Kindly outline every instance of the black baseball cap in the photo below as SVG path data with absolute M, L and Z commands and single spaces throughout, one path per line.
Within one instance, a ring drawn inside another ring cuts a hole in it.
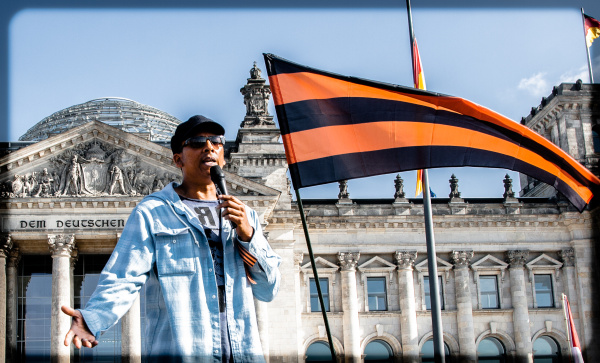
M 196 115 L 191 117 L 186 121 L 178 125 L 174 134 L 171 139 L 171 149 L 174 154 L 181 152 L 183 142 L 197 133 L 201 131 L 209 132 L 218 135 L 224 135 L 226 130 L 218 123 L 202 115 Z

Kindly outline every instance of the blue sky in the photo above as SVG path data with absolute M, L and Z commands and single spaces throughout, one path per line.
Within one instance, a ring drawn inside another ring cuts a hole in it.
M 369 8 L 280 8 L 124 9 L 22 9 L 8 23 L 8 133 L 0 141 L 14 141 L 42 118 L 69 106 L 102 97 L 123 97 L 158 108 L 182 120 L 194 114 L 202 114 L 222 122 L 228 131 L 227 138 L 232 140 L 246 110 L 240 92 L 254 61 L 264 70 L 261 53 L 270 52 L 299 63 L 337 73 L 403 85 L 412 85 L 406 9 L 401 6 Z M 466 98 L 518 121 L 560 82 L 589 81 L 579 6 L 585 6 L 587 14 L 600 18 L 600 5 L 584 2 L 573 7 L 527 8 L 416 7 L 413 0 L 413 21 L 429 90 Z M 431 189 L 441 198 L 449 194 L 448 180 L 453 172 L 458 178 L 463 197 L 501 197 L 505 170 L 473 168 L 430 170 Z M 394 174 L 349 182 L 349 190 L 352 198 L 393 197 Z M 303 189 L 302 197 L 337 197 L 337 184 Z M 408 195 L 413 196 L 415 172 L 402 173 Z M 600 43 L 599 39 L 591 48 L 596 69 L 600 71 Z M 518 191 L 518 174 L 510 172 Z

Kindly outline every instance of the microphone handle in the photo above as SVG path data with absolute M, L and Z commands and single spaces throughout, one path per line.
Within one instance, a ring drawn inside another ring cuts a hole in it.
M 223 195 L 228 195 L 227 188 L 226 189 L 225 179 L 222 177 L 218 179 L 217 186 Z M 230 222 L 234 230 L 235 229 L 237 228 L 237 225 L 233 222 L 230 219 L 229 223 Z

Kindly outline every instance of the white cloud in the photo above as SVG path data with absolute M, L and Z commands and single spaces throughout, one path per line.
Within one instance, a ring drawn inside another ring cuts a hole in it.
M 575 83 L 579 78 L 585 83 L 589 82 L 589 74 L 587 65 L 584 65 L 578 69 L 574 70 L 570 70 L 562 74 L 559 78 L 557 84 L 564 83 Z
M 549 91 L 550 87 L 549 82 L 545 79 L 546 73 L 540 72 L 528 78 L 524 78 L 519 81 L 518 89 L 523 90 L 529 93 L 533 96 L 541 96 L 546 95 Z

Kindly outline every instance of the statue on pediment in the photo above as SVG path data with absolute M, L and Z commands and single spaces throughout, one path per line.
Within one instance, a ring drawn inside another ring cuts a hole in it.
M 58 195 L 64 196 L 68 194 L 78 196 L 84 194 L 89 195 L 93 193 L 87 189 L 86 182 L 86 178 L 82 164 L 92 162 L 76 154 L 73 154 L 68 162 L 59 158 L 55 159 L 57 162 L 67 164 L 63 171 L 61 178 L 62 183 Z
M 42 173 L 38 181 L 38 186 L 37 193 L 33 197 L 46 197 L 50 196 L 54 194 L 53 185 L 54 180 L 51 174 L 49 173 L 47 168 L 43 168 Z

